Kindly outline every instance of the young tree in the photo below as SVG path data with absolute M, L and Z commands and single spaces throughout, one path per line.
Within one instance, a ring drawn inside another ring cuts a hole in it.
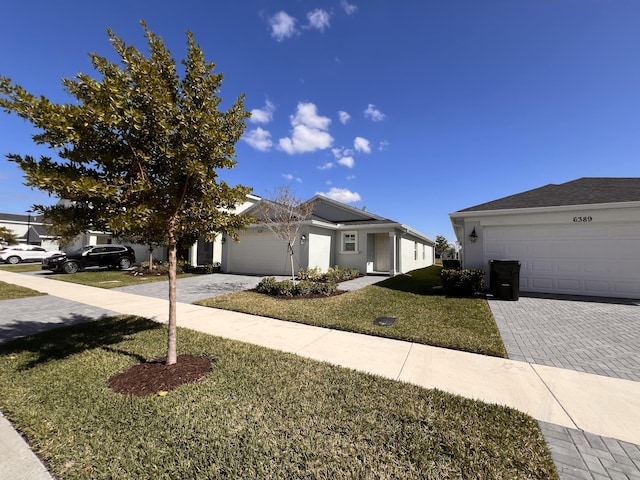
M 43 97 L 34 96 L 4 77 L 0 77 L 0 107 L 31 122 L 40 132 L 32 136 L 35 143 L 47 145 L 57 152 L 58 158 L 6 155 L 25 172 L 26 184 L 70 201 L 53 206 L 35 206 L 53 223 L 55 232 L 67 240 L 90 228 L 112 232 L 119 237 L 144 239 L 150 243 L 167 245 L 169 265 L 169 312 L 167 365 L 176 364 L 176 250 L 178 243 L 193 243 L 201 235 L 213 239 L 217 231 L 237 238 L 237 231 L 250 223 L 252 217 L 232 214 L 234 208 L 252 189 L 240 185 L 233 187 L 217 179 L 219 169 L 235 166 L 235 145 L 245 129 L 245 120 L 250 114 L 244 109 L 244 95 L 239 96 L 227 111 L 219 111 L 221 99 L 218 95 L 224 75 L 213 72 L 214 64 L 206 61 L 191 32 L 187 32 L 187 56 L 182 62 L 184 73 L 180 76 L 170 52 L 161 40 L 141 21 L 149 52 L 146 56 L 107 30 L 108 36 L 121 62 L 116 63 L 95 54 L 90 55 L 92 65 L 100 75 L 99 80 L 81 73 L 73 79 L 63 79 L 64 88 L 75 99 L 72 103 L 56 104 Z
M 0 227 L 0 245 L 12 245 L 17 243 L 18 239 L 14 231 L 6 227 Z
M 438 257 L 441 257 L 443 253 L 447 252 L 452 246 L 445 237 L 441 235 L 437 235 L 435 241 L 436 243 L 435 248 L 435 252 Z
M 295 280 L 294 263 L 294 252 L 293 247 L 297 239 L 304 221 L 308 220 L 314 208 L 315 203 L 311 201 L 304 202 L 293 195 L 289 186 L 280 186 L 271 194 L 269 199 L 262 199 L 259 204 L 260 220 L 276 237 L 287 243 L 287 248 L 290 258 L 292 280 Z

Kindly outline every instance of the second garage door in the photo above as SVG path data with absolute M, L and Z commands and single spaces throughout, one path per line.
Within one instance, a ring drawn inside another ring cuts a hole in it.
M 234 273 L 265 275 L 290 275 L 291 270 L 287 248 L 287 243 L 277 238 L 270 232 L 257 233 L 253 232 L 247 232 L 240 235 L 241 241 L 227 240 L 226 244 L 228 259 L 227 272 Z
M 582 224 L 569 226 L 549 225 L 484 227 L 484 257 L 486 262 L 495 259 L 519 260 L 521 264 L 520 283 L 521 291 L 632 298 L 640 298 L 640 225 L 614 224 L 600 225 Z

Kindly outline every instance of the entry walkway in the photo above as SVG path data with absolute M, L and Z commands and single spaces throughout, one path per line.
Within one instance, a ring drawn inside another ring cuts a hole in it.
M 548 366 L 486 356 L 310 326 L 244 314 L 180 303 L 178 307 L 178 325 L 210 334 L 260 345 L 430 388 L 436 388 L 466 397 L 509 406 L 525 412 L 547 425 L 579 431 L 632 444 L 640 444 L 640 382 L 606 377 Z M 105 290 L 46 279 L 42 276 L 26 275 L 0 271 L 0 280 L 26 287 L 106 311 L 142 316 L 166 323 L 168 315 L 168 301 L 119 291 Z

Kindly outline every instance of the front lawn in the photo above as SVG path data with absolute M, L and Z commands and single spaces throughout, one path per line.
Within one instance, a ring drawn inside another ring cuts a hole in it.
M 41 271 L 41 263 L 22 263 L 24 264 L 12 265 L 0 265 L 0 270 L 5 270 L 10 272 L 19 273 L 32 272 Z
M 0 281 L 0 300 L 5 300 L 23 298 L 35 296 L 45 295 L 45 294 L 28 288 L 15 285 Z
M 47 278 L 79 284 L 107 289 L 127 286 L 138 285 L 144 283 L 163 281 L 168 281 L 167 275 L 137 276 L 132 275 L 130 271 L 95 269 L 80 272 L 73 274 L 48 274 Z M 180 274 L 178 278 L 186 278 L 195 274 Z
M 197 304 L 330 328 L 392 338 L 476 353 L 502 357 L 507 355 L 496 325 L 486 300 L 482 298 L 453 298 L 412 293 L 418 291 L 428 291 L 440 282 L 433 272 L 439 272 L 440 267 L 430 267 L 405 275 L 387 279 L 380 283 L 334 297 L 307 299 L 280 299 L 252 292 L 233 293 L 196 302 Z M 373 323 L 379 317 L 392 317 L 397 320 L 390 326 L 378 326 Z
M 0 346 L 0 410 L 28 440 L 33 449 L 46 461 L 55 479 L 226 478 L 285 479 L 309 478 L 342 479 L 440 479 L 445 478 L 558 479 L 541 432 L 532 418 L 513 409 L 491 405 L 358 372 L 251 345 L 179 329 L 179 352 L 214 357 L 213 369 L 203 381 L 184 385 L 164 396 L 133 397 L 116 394 L 107 387 L 108 378 L 139 362 L 163 356 L 166 352 L 166 327 L 136 317 L 119 317 L 49 331 Z

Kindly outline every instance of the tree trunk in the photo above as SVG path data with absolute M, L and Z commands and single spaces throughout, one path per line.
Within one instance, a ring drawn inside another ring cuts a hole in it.
M 294 253 L 292 244 L 289 242 L 288 246 L 290 258 L 291 270 L 292 281 L 294 281 L 295 283 L 294 266 Z
M 174 365 L 177 361 L 177 314 L 176 301 L 177 297 L 176 293 L 177 259 L 177 242 L 172 231 L 169 235 L 168 256 L 169 267 L 168 271 L 169 277 L 169 310 L 168 333 L 168 345 L 166 361 L 166 365 Z

